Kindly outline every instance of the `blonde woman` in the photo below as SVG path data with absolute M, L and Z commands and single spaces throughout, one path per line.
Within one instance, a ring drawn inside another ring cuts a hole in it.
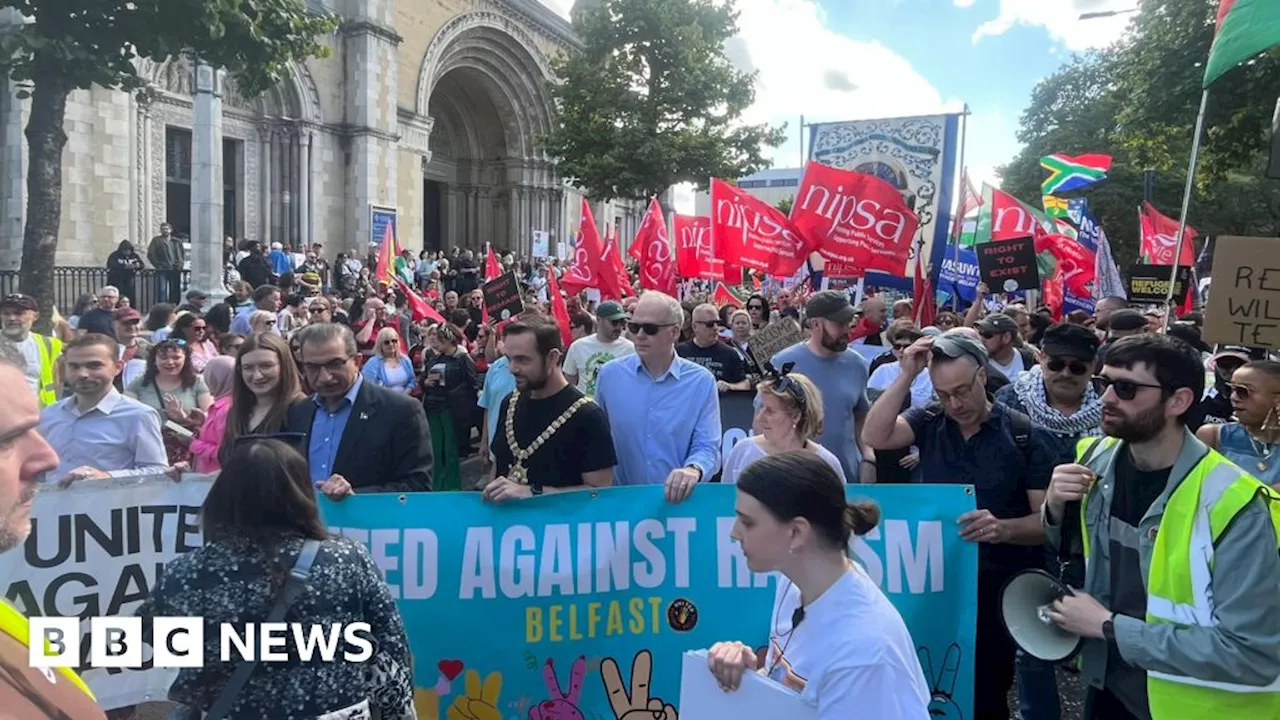
M 723 463 L 722 483 L 733 484 L 747 467 L 763 457 L 794 450 L 801 450 L 813 453 L 833 468 L 842 482 L 847 482 L 838 457 L 812 439 L 821 432 L 823 420 L 823 401 L 820 392 L 811 380 L 799 373 L 791 373 L 789 364 L 783 367 L 781 374 L 771 373 L 757 387 L 757 406 L 753 424 L 754 436 L 738 442 Z
M 379 386 L 403 393 L 408 394 L 416 388 L 417 382 L 413 365 L 409 357 L 402 353 L 399 334 L 394 328 L 385 327 L 378 332 L 373 354 L 366 362 L 362 370 L 364 378 Z

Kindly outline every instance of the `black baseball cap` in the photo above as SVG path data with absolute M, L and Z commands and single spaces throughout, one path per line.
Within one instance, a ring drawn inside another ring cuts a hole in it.
M 1096 358 L 1101 341 L 1093 331 L 1081 325 L 1070 323 L 1057 323 L 1046 329 L 1041 342 L 1041 348 L 1045 354 L 1051 357 L 1071 357 L 1090 362 Z
M 940 354 L 952 359 L 968 356 L 975 360 L 980 367 L 985 367 L 989 358 L 986 348 L 982 343 L 962 331 L 950 330 L 934 338 L 931 350 L 934 354 Z
M 1109 317 L 1107 321 L 1108 329 L 1115 331 L 1129 331 L 1142 330 L 1146 328 L 1148 324 L 1147 318 L 1142 315 L 1139 311 L 1132 309 L 1125 308 L 1113 312 Z
M 826 290 L 817 293 L 811 296 L 806 303 L 805 308 L 806 317 L 811 319 L 822 318 L 839 323 L 851 322 L 856 314 L 856 309 L 850 304 L 847 294 L 838 291 Z
M 1010 333 L 1016 335 L 1019 331 L 1017 323 L 1013 318 L 1006 314 L 1002 313 L 991 313 L 975 324 L 978 330 L 999 334 Z

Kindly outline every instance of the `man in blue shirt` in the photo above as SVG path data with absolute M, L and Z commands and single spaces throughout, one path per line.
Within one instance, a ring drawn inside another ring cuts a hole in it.
M 634 338 L 635 354 L 613 360 L 602 366 L 597 376 L 595 401 L 607 413 L 618 461 L 614 476 L 617 485 L 664 485 L 668 502 L 679 503 L 689 496 L 698 482 L 710 479 L 719 470 L 722 434 L 718 393 L 714 376 L 707 369 L 677 356 L 675 348 L 685 314 L 678 300 L 659 292 L 647 290 L 636 306 L 626 327 Z

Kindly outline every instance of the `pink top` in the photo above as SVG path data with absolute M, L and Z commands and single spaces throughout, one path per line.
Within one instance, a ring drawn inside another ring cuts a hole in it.
M 190 448 L 195 459 L 195 471 L 199 473 L 212 473 L 220 470 L 219 456 L 220 446 L 224 436 L 228 412 L 231 406 L 232 396 L 228 395 L 215 400 L 208 409 L 205 422 L 191 442 Z

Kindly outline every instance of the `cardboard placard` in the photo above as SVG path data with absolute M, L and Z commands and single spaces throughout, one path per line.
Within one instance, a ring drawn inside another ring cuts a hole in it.
M 1130 265 L 1129 281 L 1127 291 L 1129 301 L 1135 303 L 1152 303 L 1164 305 L 1167 299 L 1171 270 L 1170 266 L 1139 264 Z M 1179 266 L 1175 280 L 1173 300 L 1175 304 L 1183 303 L 1190 284 L 1191 268 L 1187 266 Z
M 775 355 L 782 350 L 803 341 L 803 335 L 800 327 L 794 319 L 788 317 L 768 325 L 751 335 L 748 341 L 748 350 L 761 368 Z
M 1212 270 L 1213 280 L 1205 315 L 1204 336 L 1205 342 L 1272 348 L 1280 347 L 1280 239 L 1256 237 L 1221 237 L 1217 239 Z
M 975 246 L 977 252 L 980 278 L 992 293 L 1006 293 L 1038 289 L 1040 285 L 1039 273 L 1033 237 L 1025 237 L 982 243 Z
M 491 325 L 508 320 L 525 311 L 520 283 L 514 271 L 502 275 L 482 285 L 483 300 Z

